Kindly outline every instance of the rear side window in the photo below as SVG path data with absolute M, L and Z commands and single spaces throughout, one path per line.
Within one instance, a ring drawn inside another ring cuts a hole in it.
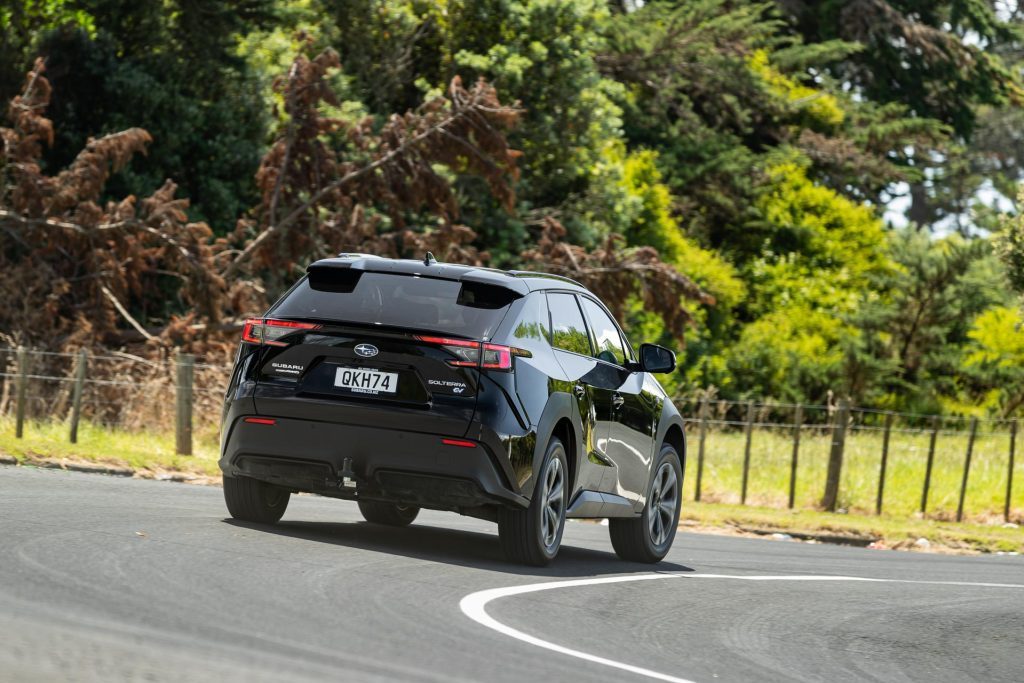
M 544 293 L 534 293 L 528 297 L 524 303 L 520 314 L 512 331 L 513 345 L 537 353 L 542 353 L 550 348 L 549 342 L 551 333 L 547 306 Z
M 313 270 L 270 312 L 271 316 L 383 325 L 433 331 L 473 338 L 490 338 L 518 294 L 501 287 L 485 284 L 393 274 L 334 268 L 319 268 Z
M 621 366 L 625 365 L 626 356 L 621 337 L 617 327 L 605 311 L 589 298 L 581 297 L 581 301 L 592 326 L 597 345 L 595 357 L 604 361 Z
M 592 351 L 584 319 L 574 295 L 562 293 L 550 293 L 548 297 L 552 328 L 552 345 L 557 348 L 587 356 L 591 355 Z

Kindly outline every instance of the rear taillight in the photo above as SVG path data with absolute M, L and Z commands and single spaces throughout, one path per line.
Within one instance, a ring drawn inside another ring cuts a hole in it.
M 476 341 L 428 336 L 418 336 L 417 339 L 425 343 L 438 345 L 453 355 L 457 358 L 447 361 L 449 365 L 460 367 L 474 367 L 491 370 L 510 371 L 512 367 L 512 356 L 530 357 L 532 355 L 529 351 L 512 347 Z
M 242 330 L 242 341 L 250 343 L 277 346 L 285 346 L 289 344 L 281 339 L 287 335 L 300 330 L 313 330 L 318 329 L 322 326 L 317 324 L 271 319 L 247 319 Z

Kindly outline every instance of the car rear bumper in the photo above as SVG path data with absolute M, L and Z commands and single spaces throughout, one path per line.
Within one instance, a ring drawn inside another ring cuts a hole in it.
M 248 423 L 242 415 L 234 419 L 226 436 L 219 465 L 226 476 L 248 476 L 291 489 L 336 497 L 390 500 L 436 509 L 458 510 L 496 503 L 522 507 L 529 501 L 509 487 L 509 477 L 490 446 L 476 440 L 474 448 L 443 443 L 448 436 L 381 428 L 286 418 L 273 418 L 273 425 Z M 358 484 L 354 490 L 344 485 L 345 475 Z

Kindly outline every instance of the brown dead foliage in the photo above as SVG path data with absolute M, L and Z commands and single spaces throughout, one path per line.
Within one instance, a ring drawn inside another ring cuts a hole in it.
M 386 256 L 420 255 L 430 248 L 438 258 L 477 263 L 487 258 L 469 245 L 476 236 L 469 228 L 455 224 L 459 211 L 449 178 L 438 167 L 457 173 L 477 175 L 485 180 L 496 198 L 510 211 L 514 202 L 512 183 L 518 176 L 516 160 L 520 153 L 509 148 L 505 133 L 518 122 L 519 109 L 501 104 L 493 87 L 481 80 L 466 89 L 457 76 L 450 84 L 447 97 L 435 97 L 413 111 L 391 116 L 376 133 L 371 118 L 355 121 L 323 115 L 323 105 L 338 104 L 327 78 L 339 64 L 337 54 L 330 49 L 311 59 L 301 54 L 274 87 L 283 98 L 285 122 L 262 163 L 256 178 L 263 200 L 252 216 L 240 222 L 234 238 L 243 246 L 224 270 L 229 276 L 248 272 L 278 286 L 292 279 L 296 268 L 316 259 L 343 251 L 366 252 Z M 438 228 L 420 232 L 407 228 L 410 219 L 421 220 L 431 216 Z
M 91 140 L 66 169 L 50 174 L 40 165 L 44 147 L 53 143 L 53 124 L 44 115 L 51 96 L 43 62 L 38 60 L 6 113 L 10 126 L 0 128 L 0 346 L 24 345 L 63 353 L 85 347 L 108 360 L 90 363 L 89 378 L 104 381 L 86 389 L 87 416 L 130 426 L 167 422 L 167 395 L 174 380 L 172 357 L 175 349 L 196 354 L 203 360 L 195 385 L 207 393 L 196 399 L 203 413 L 215 422 L 217 397 L 242 318 L 256 314 L 312 260 L 347 250 L 400 258 L 432 252 L 439 260 L 484 265 L 490 256 L 477 248 L 475 231 L 458 223 L 459 207 L 451 183 L 454 176 L 469 174 L 482 178 L 500 203 L 512 211 L 519 152 L 508 147 L 506 132 L 517 123 L 519 109 L 501 103 L 493 87 L 481 79 L 468 87 L 455 77 L 445 97 L 434 97 L 415 110 L 380 121 L 343 119 L 324 113 L 339 103 L 328 78 L 340 63 L 330 49 L 312 58 L 300 54 L 275 85 L 283 103 L 281 126 L 255 176 L 262 198 L 228 238 L 215 239 L 207 224 L 188 221 L 188 200 L 175 196 L 176 185 L 169 179 L 149 197 L 102 202 L 106 180 L 146 149 L 151 136 L 138 127 Z M 681 300 L 713 301 L 692 282 L 659 259 L 653 248 L 623 249 L 621 239 L 613 235 L 592 251 L 565 243 L 565 230 L 554 220 L 546 221 L 536 247 L 523 254 L 526 264 L 575 278 L 593 289 L 622 318 L 629 297 L 640 295 L 648 308 L 663 315 L 671 332 L 679 338 L 691 318 Z M 42 379 L 32 413 L 59 416 L 67 410 L 69 383 Z M 67 378 L 74 369 L 71 355 L 35 355 L 32 373 Z M 0 383 L 0 412 L 10 399 L 10 382 Z M 2 369 L 13 373 L 13 354 L 5 355 Z
M 670 265 L 661 261 L 656 250 L 650 247 L 626 248 L 624 238 L 614 234 L 610 235 L 595 249 L 590 251 L 565 241 L 566 230 L 558 221 L 548 218 L 541 222 L 541 230 L 536 247 L 523 253 L 523 261 L 538 269 L 562 275 L 578 281 L 600 297 L 619 321 L 625 319 L 627 304 L 632 297 L 639 295 L 646 309 L 661 316 L 669 332 L 676 338 L 682 340 L 687 327 L 693 323 L 693 317 L 682 302 L 689 300 L 711 305 L 715 303 L 714 297 L 702 290 L 697 284 Z

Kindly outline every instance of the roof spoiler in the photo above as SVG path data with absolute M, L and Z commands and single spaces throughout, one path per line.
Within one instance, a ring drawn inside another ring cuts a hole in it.
M 307 267 L 307 273 L 320 268 L 355 270 L 366 272 L 389 273 L 398 275 L 419 276 L 497 286 L 514 292 L 520 296 L 526 296 L 531 290 L 525 281 L 501 271 L 483 268 L 477 268 L 437 263 L 428 264 L 423 261 L 396 260 L 365 254 L 345 254 L 341 257 L 318 260 Z

